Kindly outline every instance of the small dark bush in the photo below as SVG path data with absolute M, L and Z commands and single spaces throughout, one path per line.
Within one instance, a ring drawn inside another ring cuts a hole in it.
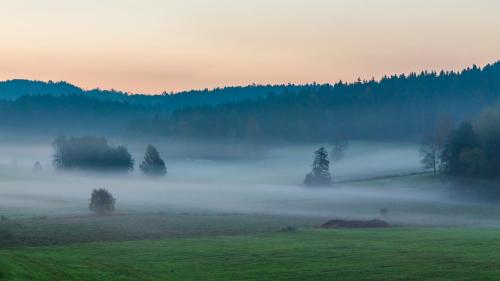
M 98 189 L 94 189 L 92 192 L 90 200 L 89 209 L 97 214 L 101 215 L 112 212 L 114 211 L 115 201 L 116 201 L 112 194 L 105 189 L 104 188 L 100 188 Z

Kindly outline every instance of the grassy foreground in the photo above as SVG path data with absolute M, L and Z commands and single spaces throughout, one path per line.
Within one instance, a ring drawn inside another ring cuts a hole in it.
M 500 276 L 500 229 L 494 228 L 473 229 L 463 228 L 393 228 L 376 230 L 303 230 L 294 232 L 232 236 L 224 236 L 119 242 L 77 244 L 64 246 L 0 249 L 0 280 L 183 280 L 402 280 L 498 280 Z

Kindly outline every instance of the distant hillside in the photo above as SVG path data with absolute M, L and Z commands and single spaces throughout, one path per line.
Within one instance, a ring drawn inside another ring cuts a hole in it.
M 330 141 L 340 136 L 353 139 L 415 140 L 421 138 L 423 134 L 433 129 L 438 118 L 448 118 L 455 122 L 473 117 L 487 106 L 497 102 L 500 96 L 500 62 L 480 68 L 474 66 L 459 72 L 425 72 L 385 77 L 379 81 L 362 81 L 346 84 L 301 86 L 298 92 L 290 92 L 280 95 L 271 95 L 257 100 L 237 102 L 218 105 L 214 107 L 197 106 L 177 110 L 167 119 L 138 120 L 130 124 L 130 129 L 141 134 L 151 134 L 182 138 L 211 139 L 237 139 L 269 141 L 280 141 L 319 142 Z
M 150 116 L 154 114 L 145 108 L 125 102 L 120 102 L 108 100 L 103 100 L 87 97 L 82 94 L 66 95 L 57 96 L 56 95 L 33 95 L 23 96 L 15 100 L 7 101 L 0 101 L 0 131 L 6 133 L 7 136 L 18 135 L 43 135 L 52 136 L 60 134 L 93 134 L 97 133 L 106 134 L 118 134 L 123 133 L 124 129 L 131 119 Z
M 7 100 L 13 100 L 23 96 L 30 95 L 57 95 L 78 94 L 82 94 L 83 90 L 73 85 L 66 82 L 51 82 L 53 81 L 45 82 L 18 79 L 5 81 L 0 82 L 0 99 Z
M 0 100 L 5 100 L 12 101 L 24 96 L 49 95 L 54 96 L 73 95 L 77 94 L 99 99 L 106 100 L 126 102 L 140 106 L 153 107 L 156 109 L 166 111 L 172 111 L 179 108 L 198 105 L 215 105 L 230 102 L 236 102 L 246 100 L 254 100 L 265 96 L 270 93 L 280 94 L 286 91 L 298 91 L 302 86 L 294 85 L 253 85 L 242 87 L 232 87 L 218 88 L 211 90 L 195 90 L 169 94 L 154 95 L 132 94 L 111 90 L 102 90 L 98 89 L 88 90 L 84 90 L 66 82 L 47 82 L 17 79 L 0 82 Z
M 230 87 L 212 90 L 184 92 L 172 95 L 129 95 L 121 92 L 96 90 L 85 91 L 65 82 L 43 82 L 20 80 L 0 82 L 0 127 L 0 133 L 14 135 L 19 133 L 52 135 L 62 133 L 97 134 L 123 134 L 138 137 L 172 138 L 202 140 L 238 140 L 292 142 L 327 142 L 339 137 L 354 139 L 417 140 L 426 132 L 433 129 L 437 119 L 444 116 L 455 122 L 472 118 L 487 106 L 497 102 L 500 97 L 500 61 L 484 68 L 472 67 L 459 72 L 425 72 L 385 77 L 379 81 L 361 81 L 350 83 L 325 84 Z

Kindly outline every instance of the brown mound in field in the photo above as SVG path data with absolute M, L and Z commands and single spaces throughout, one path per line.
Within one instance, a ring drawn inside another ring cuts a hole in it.
M 377 219 L 369 220 L 350 220 L 334 219 L 325 223 L 320 226 L 322 228 L 383 228 L 390 227 L 390 225 L 386 222 L 382 220 Z

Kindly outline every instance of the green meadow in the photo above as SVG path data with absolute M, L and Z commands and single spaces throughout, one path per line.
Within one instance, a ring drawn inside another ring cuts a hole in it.
M 500 270 L 500 228 L 413 228 L 397 227 L 377 230 L 359 229 L 324 230 L 307 228 L 293 231 L 256 234 L 209 236 L 104 243 L 100 242 L 53 246 L 6 248 L 0 250 L 0 260 L 1 280 L 84 280 L 88 281 L 97 280 L 254 280 L 391 280 L 497 280 Z

